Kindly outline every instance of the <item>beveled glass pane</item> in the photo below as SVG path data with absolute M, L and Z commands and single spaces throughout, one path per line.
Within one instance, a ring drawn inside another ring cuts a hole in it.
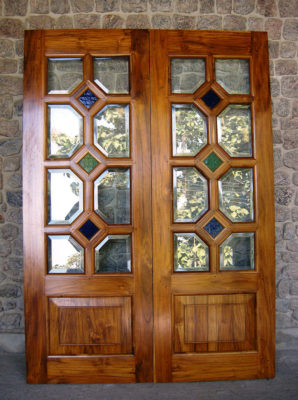
M 209 249 L 207 245 L 194 233 L 174 233 L 174 271 L 209 271 Z
M 220 270 L 254 270 L 254 233 L 233 233 L 226 239 L 220 247 Z
M 251 125 L 251 112 L 250 105 L 244 105 L 230 104 L 217 118 L 217 126 L 218 142 L 226 151 L 231 157 L 248 157 L 252 156 L 252 148 Z
M 105 107 L 98 113 L 94 116 L 94 144 L 107 156 L 113 158 L 129 157 L 129 105 L 120 105 L 112 104 Z
M 83 183 L 70 169 L 49 169 L 47 173 L 48 187 L 48 224 L 69 224 L 83 211 Z
M 48 58 L 48 94 L 69 94 L 82 82 L 83 78 L 83 63 L 81 58 Z
M 197 58 L 171 58 L 171 79 L 172 93 L 194 93 L 205 81 L 205 60 Z
M 94 58 L 93 65 L 94 63 L 94 80 L 97 84 L 104 92 L 109 93 L 115 93 L 124 94 L 129 93 L 129 57 L 102 57 L 98 58 Z
M 198 110 L 194 105 L 188 104 L 177 104 L 172 106 L 172 127 L 173 149 L 173 156 L 192 156 L 198 153 L 207 143 L 207 127 L 205 115 Z
M 208 188 L 207 179 L 202 175 L 199 172 L 195 167 L 174 167 L 173 171 L 174 211 L 174 222 L 196 222 L 202 214 L 208 209 Z
M 108 235 L 95 249 L 95 273 L 124 273 L 131 272 L 131 240 L 130 235 Z
M 127 168 L 109 168 L 101 175 L 97 179 L 94 183 L 94 198 L 95 210 L 106 223 L 110 224 L 130 224 L 130 170 Z
M 47 158 L 69 158 L 83 143 L 83 117 L 69 105 L 58 105 L 48 105 L 47 110 Z
M 253 200 L 253 170 L 250 168 L 231 168 L 219 181 L 219 201 L 220 209 L 232 222 L 243 222 L 252 221 L 254 217 Z
M 249 59 L 216 59 L 215 63 L 216 73 L 216 79 L 219 84 L 229 93 L 234 94 L 246 94 L 250 93 L 249 63 Z
M 84 250 L 80 244 L 70 235 L 53 235 L 48 237 L 48 272 L 53 274 L 58 273 L 84 273 Z

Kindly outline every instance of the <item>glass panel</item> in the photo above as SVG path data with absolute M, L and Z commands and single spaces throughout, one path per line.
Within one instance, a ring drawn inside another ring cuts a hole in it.
M 90 90 L 88 89 L 80 95 L 78 99 L 87 109 L 91 108 L 94 103 L 98 100 L 98 97 Z
M 207 143 L 207 130 L 206 117 L 194 105 L 188 104 L 172 105 L 172 125 L 173 147 L 173 156 L 192 156 L 198 153 Z
M 69 105 L 48 105 L 47 110 L 47 158 L 69 158 L 83 143 L 83 117 Z
M 88 153 L 79 161 L 79 165 L 88 173 L 89 173 L 100 163 L 89 153 Z
M 95 249 L 95 273 L 124 273 L 131 272 L 131 240 L 130 235 L 108 235 Z
M 83 78 L 83 66 L 82 59 L 78 58 L 48 58 L 48 94 L 69 94 L 82 82 Z
M 129 57 L 106 57 L 102 58 L 94 58 L 94 79 L 97 84 L 104 92 L 109 93 L 117 93 L 124 94 L 129 93 Z
M 254 217 L 253 204 L 253 170 L 250 168 L 231 168 L 219 181 L 219 202 L 221 211 L 227 215 L 233 222 L 241 222 L 252 221 Z
M 207 106 L 211 109 L 213 109 L 221 100 L 221 99 L 211 88 L 202 98 L 202 99 Z
M 218 142 L 227 152 L 231 157 L 250 157 L 252 154 L 251 123 L 251 114 L 250 105 L 242 105 L 230 104 L 217 118 L 217 124 Z
M 196 168 L 192 167 L 175 167 L 173 170 L 173 179 L 174 201 L 174 222 L 195 222 L 208 208 L 208 186 L 206 178 L 202 176 Z
M 84 273 L 84 249 L 78 244 L 74 238 L 68 235 L 55 235 L 51 236 L 48 236 L 48 273 Z
M 196 58 L 192 59 L 182 58 L 172 58 L 171 61 L 171 75 L 172 89 L 172 93 L 194 93 L 205 81 L 205 60 Z
M 194 233 L 174 233 L 174 271 L 209 271 L 209 250 L 207 245 Z
M 95 211 L 109 224 L 130 224 L 130 170 L 125 168 L 109 168 L 101 175 L 97 179 L 94 183 L 94 195 Z
M 213 238 L 217 236 L 224 228 L 217 220 L 216 218 L 212 218 L 204 227 L 204 228 Z
M 47 173 L 48 187 L 48 224 L 69 224 L 83 211 L 83 183 L 70 169 L 49 169 Z
M 222 163 L 222 161 L 213 151 L 212 154 L 211 152 L 205 160 L 204 158 L 204 163 L 210 170 L 214 172 Z
M 216 59 L 215 63 L 216 73 L 216 79 L 219 84 L 229 93 L 234 94 L 247 94 L 250 92 L 249 75 L 249 59 Z
M 116 158 L 129 157 L 129 105 L 112 105 L 108 105 L 101 110 L 94 118 L 94 143 L 106 156 Z
M 99 230 L 99 229 L 92 221 L 88 219 L 79 229 L 79 230 L 89 241 Z
M 220 247 L 220 270 L 254 270 L 254 233 L 233 233 L 226 239 Z

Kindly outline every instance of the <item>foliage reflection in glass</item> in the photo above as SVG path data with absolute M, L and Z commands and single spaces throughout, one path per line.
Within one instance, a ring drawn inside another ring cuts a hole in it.
M 129 93 L 129 57 L 99 57 L 93 59 L 94 71 L 94 80 L 97 84 L 104 92 L 114 94 L 118 93 L 121 94 L 125 94 Z
M 194 233 L 174 233 L 174 271 L 209 271 L 209 249 L 207 245 Z
M 84 250 L 80 244 L 70 235 L 52 235 L 48 237 L 48 272 L 53 274 L 58 273 L 84 273 Z
M 108 235 L 95 249 L 95 273 L 124 273 L 131 272 L 131 240 L 130 235 Z
M 254 270 L 254 233 L 233 233 L 226 239 L 220 247 L 220 270 Z
M 205 81 L 205 60 L 197 58 L 172 58 L 171 61 L 171 79 L 172 93 L 194 93 Z
M 83 64 L 82 59 L 78 58 L 48 58 L 48 94 L 69 94 L 82 82 L 83 78 Z
M 215 63 L 216 73 L 216 79 L 219 84 L 229 93 L 234 94 L 246 94 L 250 93 L 249 65 L 249 59 L 216 59 Z

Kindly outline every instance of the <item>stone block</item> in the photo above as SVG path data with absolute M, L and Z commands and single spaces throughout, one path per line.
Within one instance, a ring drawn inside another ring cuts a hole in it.
M 175 5 L 175 10 L 180 13 L 192 13 L 198 11 L 198 3 L 200 3 L 196 0 L 176 0 Z
M 292 210 L 292 219 L 295 223 L 296 222 L 298 221 L 298 207 L 294 207 Z M 297 261 L 298 263 L 298 258 Z
M 6 39 L 0 39 L 0 57 L 4 57 L 6 58 L 13 57 L 14 55 L 14 44 L 12 40 Z
M 0 316 L 0 329 L 5 331 L 7 329 L 11 329 L 15 328 L 16 329 L 20 328 L 21 320 L 21 315 L 18 313 L 12 312 L 14 313 L 5 313 L 4 315 Z
M 298 172 L 295 172 L 293 175 L 293 181 L 294 185 L 298 186 Z
M 213 15 L 207 15 L 205 16 L 199 16 L 198 19 L 197 27 L 198 29 L 217 30 L 221 30 L 222 28 L 222 18 L 221 16 Z
M 226 30 L 244 30 L 247 28 L 246 25 L 247 21 L 245 17 L 232 15 L 224 16 L 223 27 Z
M 294 17 L 298 17 L 298 9 L 297 0 L 279 0 L 278 5 L 280 16 L 284 18 L 285 17 L 289 17 L 293 18 Z
M 277 349 L 290 349 L 297 350 L 298 342 L 298 329 L 296 328 L 286 328 L 288 329 L 277 330 L 276 343 Z M 297 355 L 295 351 L 294 356 L 297 360 Z M 287 361 L 289 359 L 288 355 L 287 357 Z M 291 351 L 292 355 L 293 351 Z
M 260 31 L 264 30 L 264 19 L 259 17 L 249 17 L 248 20 L 248 30 L 253 31 Z
M 24 26 L 21 20 L 17 19 L 7 18 L 2 18 L 0 21 L 0 37 L 14 38 L 14 39 L 18 38 L 23 37 L 24 30 Z
M 286 245 L 287 250 L 294 252 L 296 252 L 298 249 L 298 244 L 296 239 L 294 240 L 287 240 Z
M 289 222 L 288 222 L 284 224 L 283 229 L 283 238 L 287 240 L 290 240 L 295 238 L 295 225 L 293 223 Z
M 282 162 L 282 153 L 280 148 L 275 148 L 274 151 L 274 165 L 275 169 L 276 169 L 282 166 L 283 165 Z
M 252 13 L 255 7 L 255 0 L 234 0 L 233 9 L 234 13 L 244 15 Z
M 281 90 L 282 94 L 286 97 L 293 98 L 297 98 L 298 96 L 298 77 L 296 76 L 283 76 L 281 79 Z
M 128 15 L 126 22 L 126 28 L 133 29 L 146 29 L 150 28 L 150 23 L 148 18 L 147 15 L 132 14 L 134 15 Z
M 0 136 L 10 137 L 14 137 L 18 136 L 19 132 L 19 125 L 18 121 L 14 120 L 0 120 Z M 2 102 L 3 98 L 3 97 L 7 97 L 10 98 L 10 96 L 1 96 L 0 97 L 0 116 L 4 117 L 9 118 L 12 116 L 12 108 L 10 108 L 10 104 L 13 105 L 8 101 L 6 104 Z M 3 108 L 1 108 L 2 103 L 3 105 Z M 6 114 L 4 115 L 1 114 Z
M 277 287 L 277 291 L 279 298 L 283 299 L 288 297 L 289 296 L 290 286 L 290 280 L 286 279 L 282 279 L 278 284 Z
M 275 220 L 278 222 L 284 222 L 288 220 L 290 220 L 290 210 L 289 208 L 279 204 L 276 204 L 275 207 Z
M 23 256 L 23 239 L 19 239 L 21 238 L 14 240 L 12 243 L 12 253 L 17 256 Z
M 216 9 L 218 14 L 230 14 L 232 10 L 232 0 L 216 0 Z
M 95 0 L 95 10 L 102 13 L 116 11 L 120 11 L 120 0 Z
M 286 152 L 284 155 L 283 159 L 284 165 L 288 167 L 293 169 L 298 170 L 298 151 L 296 148 L 295 150 Z
M 151 9 L 152 12 L 170 12 L 172 11 L 174 6 L 173 4 L 174 0 L 149 0 L 149 2 Z
M 21 99 L 16 99 L 18 100 L 14 100 L 13 108 L 14 112 L 14 115 L 17 117 L 22 117 L 23 113 L 23 100 Z
M 36 14 L 47 14 L 49 11 L 49 0 L 30 0 L 30 12 Z
M 256 5 L 256 11 L 257 13 L 266 17 L 270 17 L 275 16 L 278 14 L 277 11 L 276 1 L 274 0 L 257 0 Z
M 18 69 L 18 65 L 16 60 L 8 59 L 0 59 L 0 74 L 11 74 L 16 73 Z
M 270 59 L 274 59 L 279 57 L 279 43 L 278 41 L 274 41 L 270 40 L 269 43 L 269 57 Z
M 15 155 L 15 154 L 19 153 L 22 146 L 22 141 L 20 140 L 0 140 L 0 155 L 5 156 Z
M 71 8 L 74 13 L 87 12 L 92 12 L 94 7 L 94 0 L 70 0 Z
M 0 353 L 24 353 L 25 351 L 25 337 L 23 333 L 0 333 Z
M 11 208 L 7 210 L 6 215 L 6 221 L 13 222 L 13 223 L 21 225 L 22 223 L 22 209 L 20 208 Z
M 298 269 L 296 264 L 287 264 L 285 268 L 285 272 L 286 272 L 290 279 L 298 279 Z
M 282 117 L 286 117 L 289 115 L 290 111 L 290 102 L 288 99 L 282 98 L 278 98 L 280 99 L 274 99 L 273 103 L 274 109 L 274 113 L 279 116 Z
M 122 3 L 121 8 L 123 12 L 130 13 L 137 13 L 146 12 L 147 10 L 147 0 L 122 0 Z
M 55 20 L 51 17 L 47 15 L 40 15 L 36 16 L 29 16 L 26 21 L 27 23 L 27 27 L 30 29 L 35 29 L 33 30 L 40 29 L 53 29 L 55 26 Z
M 276 203 L 281 205 L 288 206 L 291 202 L 294 194 L 294 190 L 292 188 L 288 187 L 281 187 L 277 186 L 279 187 L 275 187 L 275 201 Z
M 101 24 L 101 22 L 100 24 L 101 19 L 100 15 L 94 14 L 78 14 L 74 15 L 74 27 L 77 28 L 89 29 L 92 28 L 96 29 L 100 28 Z
M 23 90 L 23 79 L 19 77 L 9 76 L 2 75 L 1 77 L 0 75 L 0 80 L 1 94 L 18 95 L 22 94 Z
M 298 295 L 298 280 L 294 281 L 291 284 L 290 290 L 290 294 L 296 296 Z
M 294 58 L 296 55 L 296 43 L 294 42 L 287 41 L 285 42 L 281 42 L 280 47 L 280 56 L 283 58 Z
M 20 191 L 7 191 L 6 194 L 6 198 L 8 205 L 9 205 L 13 207 L 21 207 L 22 205 L 22 192 Z
M 0 95 L 0 118 L 4 118 L 8 120 L 12 118 L 13 110 L 13 100 L 12 96 L 8 95 Z M 13 136 L 17 133 L 18 127 L 18 122 L 16 121 L 10 121 L 0 120 L 0 136 Z M 11 134 L 7 133 L 11 131 L 15 133 Z
M 109 15 L 105 15 L 103 19 L 103 28 L 123 28 L 124 24 L 124 20 L 120 16 L 111 14 L 107 14 Z
M 277 60 L 275 63 L 275 69 L 276 75 L 295 75 L 297 72 L 297 62 L 294 60 Z
M 268 38 L 272 40 L 272 39 L 276 40 L 280 39 L 281 35 L 282 21 L 279 19 L 274 18 L 270 18 L 266 20 L 265 25 L 265 29 L 268 33 Z
M 287 19 L 286 21 L 285 19 L 283 30 L 283 38 L 286 40 L 294 41 L 298 41 L 298 20 L 296 19 Z
M 11 255 L 11 244 L 9 242 L 2 240 L 1 239 L 0 246 L 0 256 L 5 257 L 7 257 L 10 253 Z M 0 297 L 2 297 L 1 294 Z M 1 267 L 2 269 L 2 266 Z
M 292 100 L 292 115 L 293 119 L 294 117 L 298 117 L 298 101 L 296 100 Z
M 284 140 L 283 147 L 287 150 L 294 149 L 298 147 L 298 129 L 294 129 L 296 130 L 288 130 L 284 132 Z
M 273 132 L 273 144 L 281 144 L 283 143 L 282 138 L 281 131 L 279 130 L 274 129 Z
M 280 84 L 278 80 L 274 78 L 271 78 L 270 81 L 270 85 L 271 95 L 272 97 L 276 97 L 280 95 Z
M 211 14 L 215 12 L 215 0 L 200 0 L 200 14 Z
M 298 252 L 292 252 L 286 251 L 288 252 L 282 252 L 281 255 L 282 261 L 284 261 L 286 263 L 298 263 Z
M 276 327 L 279 328 L 290 328 L 297 325 L 297 322 L 291 318 L 290 314 L 283 313 L 281 312 L 277 312 L 276 315 Z
M 63 15 L 58 17 L 55 23 L 55 28 L 58 29 L 72 29 L 73 27 L 73 20 L 71 16 L 65 16 Z
M 276 299 L 276 311 L 280 312 L 285 313 L 289 310 L 289 300 L 287 299 Z
M 28 0 L 4 0 L 4 15 L 9 16 L 25 16 L 27 12 L 28 4 Z
M 10 158 L 5 158 L 3 164 L 3 168 L 4 172 L 16 171 L 19 170 L 20 166 L 20 157 L 8 157 Z
M 65 14 L 70 12 L 70 8 L 68 0 L 50 0 L 50 11 L 56 14 Z
M 165 15 L 157 14 L 159 15 L 154 15 L 152 18 L 152 28 L 155 29 L 170 29 L 171 27 L 172 21 L 171 23 L 171 18 L 169 15 Z
M 19 231 L 18 227 L 15 225 L 8 223 L 1 227 L 0 233 L 1 235 L 1 239 L 8 240 L 6 241 L 11 241 L 17 238 Z
M 16 40 L 15 43 L 16 55 L 19 57 L 23 57 L 24 55 L 24 39 L 18 39 L 20 40 Z
M 22 177 L 21 173 L 15 173 L 11 175 L 10 176 L 7 180 L 7 184 L 13 189 L 22 187 Z

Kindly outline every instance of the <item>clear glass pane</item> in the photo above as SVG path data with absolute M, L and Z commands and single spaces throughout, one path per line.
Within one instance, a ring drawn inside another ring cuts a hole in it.
M 175 167 L 173 170 L 173 180 L 174 202 L 174 222 L 195 222 L 208 208 L 208 188 L 207 179 L 201 175 L 195 167 Z
M 77 243 L 75 239 L 69 235 L 53 235 L 48 237 L 48 272 L 53 274 L 58 273 L 84 273 L 84 250 L 81 245 Z
M 254 233 L 233 233 L 226 239 L 220 247 L 220 270 L 254 270 Z
M 209 271 L 209 249 L 207 245 L 194 233 L 174 233 L 174 271 Z
M 205 81 L 205 59 L 191 58 L 190 59 L 184 58 L 172 58 L 171 61 L 171 75 L 172 89 L 172 93 L 194 93 Z
M 131 240 L 130 235 L 108 235 L 95 249 L 95 273 L 124 273 L 131 272 Z
M 125 157 L 129 157 L 129 105 L 118 105 L 114 104 L 112 105 L 108 105 L 101 110 L 94 118 L 94 143 L 106 156 L 114 158 Z
M 83 117 L 69 105 L 48 105 L 47 110 L 47 158 L 69 158 L 83 143 Z
M 198 153 L 207 143 L 207 127 L 205 115 L 198 110 L 194 105 L 188 104 L 172 105 L 172 126 L 173 148 L 173 156 L 192 156 Z
M 82 82 L 83 78 L 83 63 L 81 58 L 48 58 L 48 94 L 69 94 Z
M 218 142 L 227 152 L 231 157 L 248 157 L 252 156 L 251 120 L 251 112 L 250 105 L 242 105 L 230 104 L 217 118 L 217 124 Z
M 97 179 L 94 183 L 94 197 L 95 211 L 100 215 L 103 220 L 109 224 L 130 224 L 130 170 L 127 168 L 109 168 L 101 175 Z
M 219 201 L 220 209 L 232 222 L 243 222 L 252 221 L 254 217 L 253 202 L 253 170 L 250 168 L 231 168 L 219 181 Z
M 83 211 L 83 183 L 70 169 L 49 169 L 47 173 L 48 187 L 48 224 L 69 224 Z
M 215 63 L 216 73 L 216 79 L 219 84 L 229 93 L 234 94 L 246 94 L 250 93 L 249 63 L 249 59 L 216 59 Z
M 103 57 L 99 58 L 94 58 L 94 79 L 97 84 L 104 92 L 109 93 L 115 93 L 124 94 L 129 93 L 129 57 Z

